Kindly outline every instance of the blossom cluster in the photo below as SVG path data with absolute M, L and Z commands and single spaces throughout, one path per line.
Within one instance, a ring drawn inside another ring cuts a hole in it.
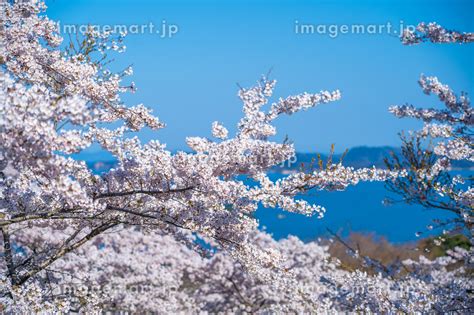
M 431 22 L 427 24 L 421 21 L 414 30 L 409 29 L 405 29 L 402 34 L 401 39 L 404 45 L 411 45 L 418 44 L 424 42 L 429 41 L 433 43 L 469 43 L 474 41 L 474 33 L 461 33 L 456 31 L 448 30 L 444 28 L 435 22 Z
M 454 265 L 472 264 L 472 254 L 460 247 L 448 252 L 448 256 L 431 261 L 421 256 L 420 261 L 408 260 L 404 261 L 388 275 L 383 273 L 370 274 L 366 272 L 345 270 L 339 261 L 331 257 L 327 247 L 316 241 L 305 243 L 293 236 L 276 242 L 269 234 L 256 230 L 250 234 L 250 240 L 255 247 L 268 253 L 279 253 L 280 264 L 285 268 L 280 272 L 267 267 L 268 275 L 273 281 L 265 281 L 252 275 L 227 252 L 199 252 L 192 248 L 194 237 L 190 234 L 177 238 L 155 229 L 118 227 L 113 233 L 107 233 L 96 238 L 93 243 L 63 257 L 34 279 L 30 279 L 24 286 L 10 289 L 15 299 L 0 299 L 13 312 L 27 312 L 33 310 L 50 311 L 76 311 L 83 312 L 116 311 L 168 313 L 239 313 L 243 312 L 261 314 L 271 313 L 384 312 L 397 312 L 416 313 L 431 310 L 438 312 L 467 312 L 471 306 L 473 285 L 464 267 L 453 269 Z M 31 232 L 31 236 L 41 233 L 41 228 Z

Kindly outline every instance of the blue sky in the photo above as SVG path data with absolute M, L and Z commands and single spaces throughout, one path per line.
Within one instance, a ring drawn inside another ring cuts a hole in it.
M 341 34 L 332 39 L 328 34 L 295 34 L 295 25 L 300 24 L 349 26 L 356 24 L 370 25 L 391 23 L 396 31 L 401 23 L 406 25 L 434 21 L 448 28 L 466 31 L 474 31 L 472 16 L 474 1 L 213 1 L 123 1 L 49 0 L 47 15 L 63 24 L 114 24 L 135 25 L 152 23 L 159 28 L 165 20 L 167 25 L 176 24 L 179 32 L 170 38 L 154 34 L 131 34 L 126 38 L 127 52 L 119 56 L 115 66 L 119 68 L 132 63 L 135 71 L 133 78 L 139 92 L 124 98 L 129 105 L 141 103 L 153 108 L 156 114 L 168 125 L 166 129 L 155 132 L 147 129 L 139 134 L 143 140 L 158 138 L 172 150 L 185 149 L 185 136 L 210 136 L 210 124 L 217 119 L 233 132 L 241 114 L 241 105 L 236 95 L 238 86 L 250 86 L 271 68 L 273 77 L 279 81 L 274 96 L 282 97 L 303 92 L 317 92 L 323 89 L 340 89 L 343 97 L 341 101 L 322 106 L 291 116 L 282 117 L 277 121 L 278 139 L 283 139 L 287 134 L 299 151 L 328 151 L 331 143 L 335 143 L 337 152 L 358 145 L 378 146 L 399 144 L 397 134 L 400 130 L 420 127 L 416 121 L 396 119 L 387 112 L 388 105 L 408 103 L 423 106 L 441 106 L 437 100 L 422 93 L 417 83 L 420 74 L 435 75 L 457 91 L 473 92 L 474 88 L 473 65 L 474 45 L 438 45 L 428 44 L 408 47 L 401 45 L 395 34 Z

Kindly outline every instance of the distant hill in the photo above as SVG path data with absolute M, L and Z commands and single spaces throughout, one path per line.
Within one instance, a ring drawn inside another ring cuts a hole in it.
M 370 167 L 374 166 L 378 168 L 385 168 L 384 158 L 389 157 L 392 152 L 396 155 L 402 154 L 400 148 L 392 147 L 388 146 L 376 147 L 359 146 L 353 148 L 348 151 L 343 160 L 343 164 L 346 166 L 351 166 L 357 168 Z M 283 166 L 274 167 L 274 172 L 282 172 L 300 169 L 302 164 L 306 166 L 311 164 L 312 159 L 316 158 L 317 160 L 318 153 L 296 153 L 296 162 L 291 164 L 287 163 Z M 458 169 L 465 169 L 474 168 L 474 163 L 466 161 L 453 161 L 453 168 Z M 335 154 L 332 159 L 335 162 L 339 162 L 341 158 L 342 154 Z M 328 161 L 328 154 L 320 154 L 322 161 Z
M 385 167 L 383 158 L 389 156 L 392 151 L 396 154 L 400 154 L 400 150 L 397 148 L 387 146 L 381 147 L 373 147 L 361 146 L 359 147 L 355 147 L 349 150 L 343 159 L 344 165 L 358 168 L 365 167 L 369 167 L 374 165 L 380 168 Z M 313 158 L 317 158 L 318 153 L 297 153 L 296 157 L 297 163 L 297 168 L 301 166 L 301 162 L 306 165 L 310 163 Z M 340 161 L 342 154 L 334 154 L 333 159 L 334 163 Z M 328 161 L 328 154 L 322 153 L 320 155 L 323 161 Z M 294 164 L 292 168 L 295 168 Z

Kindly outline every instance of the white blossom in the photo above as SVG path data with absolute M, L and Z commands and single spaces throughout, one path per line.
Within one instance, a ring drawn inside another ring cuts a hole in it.
M 406 45 L 411 45 L 418 44 L 422 42 L 429 41 L 433 43 L 469 43 L 474 41 L 474 33 L 462 33 L 446 29 L 434 22 L 431 22 L 427 24 L 421 21 L 414 30 L 408 29 L 408 28 L 403 31 L 401 38 L 402 42 Z
M 225 140 L 228 136 L 228 131 L 223 125 L 216 121 L 212 123 L 212 132 L 213 136 L 219 139 Z

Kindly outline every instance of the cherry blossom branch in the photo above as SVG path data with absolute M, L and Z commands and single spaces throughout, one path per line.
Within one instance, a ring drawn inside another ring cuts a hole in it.
M 92 239 L 96 236 L 108 230 L 117 225 L 117 223 L 113 222 L 107 222 L 109 223 L 104 223 L 97 227 L 93 229 L 85 236 L 73 244 L 63 247 L 53 255 L 41 263 L 35 266 L 25 274 L 20 276 L 18 280 L 13 284 L 20 285 L 22 284 L 39 272 L 40 272 L 59 259 L 65 255 L 75 250 L 83 245 Z
M 17 281 L 17 276 L 13 260 L 12 253 L 10 238 L 9 232 L 8 231 L 8 227 L 3 227 L 1 228 L 3 239 L 4 258 L 8 269 L 8 273 L 9 277 L 12 279 L 12 283 Z
M 107 198 L 116 197 L 130 196 L 131 195 L 142 194 L 154 196 L 156 195 L 167 194 L 178 193 L 183 192 L 194 189 L 194 187 L 190 186 L 192 187 L 188 187 L 176 189 L 172 189 L 161 191 L 163 190 L 135 190 L 119 192 L 114 192 L 102 193 L 95 197 L 95 199 Z
M 403 44 L 408 45 L 412 45 L 421 43 L 429 41 L 433 43 L 470 43 L 474 41 L 474 33 L 463 33 L 451 30 L 446 29 L 434 22 L 428 23 L 420 22 L 415 30 L 405 29 L 401 37 Z

